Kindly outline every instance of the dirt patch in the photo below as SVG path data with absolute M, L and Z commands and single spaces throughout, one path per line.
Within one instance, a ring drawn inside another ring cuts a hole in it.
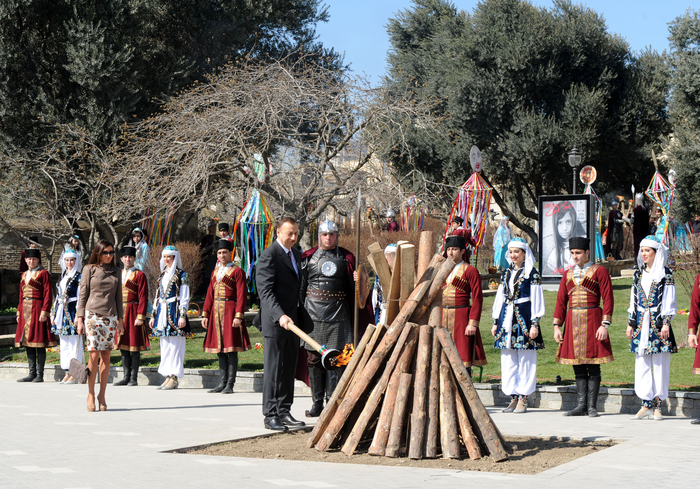
M 337 449 L 321 452 L 305 447 L 309 435 L 308 431 L 293 431 L 286 433 L 275 434 L 199 447 L 178 450 L 174 452 L 189 454 L 323 462 L 413 467 L 526 474 L 535 474 L 599 451 L 617 444 L 612 440 L 586 441 L 555 438 L 549 439 L 530 437 L 505 437 L 510 445 L 510 457 L 508 461 L 496 463 L 488 457 L 477 460 L 469 460 L 465 451 L 462 460 L 436 459 L 412 460 L 405 457 L 393 458 L 372 456 L 367 454 L 369 442 L 359 445 L 355 455 L 348 457 Z

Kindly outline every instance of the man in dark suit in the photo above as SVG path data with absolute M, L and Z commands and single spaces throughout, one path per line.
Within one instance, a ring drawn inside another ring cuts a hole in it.
M 304 309 L 300 291 L 301 284 L 300 275 L 301 252 L 293 247 L 298 237 L 298 224 L 293 218 L 286 217 L 277 222 L 277 240 L 263 252 L 256 264 L 256 281 L 260 304 L 260 319 L 264 341 L 263 413 L 265 417 L 265 428 L 280 431 L 286 431 L 288 426 L 304 426 L 304 423 L 293 418 L 290 413 L 294 395 L 295 374 L 299 349 L 299 338 L 286 327 L 292 322 L 307 333 L 313 329 L 313 324 Z

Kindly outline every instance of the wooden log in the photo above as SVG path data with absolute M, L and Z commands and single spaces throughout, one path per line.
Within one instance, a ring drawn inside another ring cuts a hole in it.
M 429 291 L 425 294 L 416 308 L 409 321 L 414 322 L 419 322 L 424 314 L 428 311 L 429 306 L 433 303 L 438 294 L 442 293 L 442 286 L 456 265 L 452 260 L 445 260 L 436 275 L 430 286 Z
M 413 376 L 409 373 L 402 373 L 400 376 L 400 382 L 397 394 L 395 407 L 391 424 L 391 429 L 385 453 L 387 457 L 394 458 L 399 456 L 401 441 L 403 435 L 406 417 L 406 413 L 410 399 L 409 395 Z
M 368 251 L 371 253 L 378 251 L 382 252 L 383 250 L 381 246 L 378 242 L 372 242 L 368 247 Z
M 380 456 L 384 455 L 389 436 L 394 409 L 400 381 L 400 374 L 391 377 L 388 385 L 371 445 L 368 450 L 368 455 Z
M 439 413 L 440 423 L 440 438 L 442 453 L 442 458 L 456 459 L 460 458 L 460 446 L 457 432 L 458 433 L 455 404 L 455 393 L 451 378 L 452 374 L 450 366 L 443 350 L 440 362 L 440 409 Z
M 415 246 L 411 244 L 402 244 L 400 253 L 401 257 L 400 292 L 400 297 L 399 308 L 403 307 L 410 294 L 415 287 L 415 282 L 416 278 L 415 273 Z
M 411 428 L 409 440 L 409 447 L 408 456 L 412 459 L 419 459 L 423 458 L 423 454 L 427 419 L 428 399 L 429 373 L 431 362 L 432 344 L 433 338 L 431 325 L 422 325 L 420 329 L 416 362 L 411 421 Z
M 368 259 L 382 288 L 385 293 L 389 290 L 391 282 L 391 269 L 390 269 L 383 251 L 381 249 L 378 251 L 373 251 L 368 255 Z
M 386 323 L 391 324 L 396 317 L 400 309 L 401 277 L 401 255 L 402 251 L 400 246 L 397 246 L 396 251 L 395 265 L 392 272 L 390 286 L 387 294 L 385 294 L 386 309 L 387 313 L 386 318 Z
M 472 421 L 472 427 L 477 437 L 486 447 L 492 458 L 497 462 L 507 460 L 508 456 L 503 442 L 492 419 L 480 399 L 474 387 L 471 379 L 462 361 L 450 332 L 443 328 L 437 328 L 435 332 L 448 359 L 460 389 L 466 400 L 465 406 Z
M 338 435 L 353 408 L 369 385 L 380 366 L 384 364 L 385 359 L 393 349 L 408 319 L 414 312 L 418 303 L 429 289 L 434 277 L 437 273 L 437 268 L 445 259 L 439 255 L 435 255 L 430 266 L 421 279 L 404 307 L 384 335 L 379 345 L 363 370 L 359 375 L 358 380 L 352 387 L 316 444 L 316 449 L 323 452 L 329 448 Z
M 432 350 L 431 355 L 431 369 L 428 388 L 428 398 L 427 423 L 424 448 L 423 452 L 426 458 L 436 458 L 438 454 L 439 418 L 439 399 L 440 395 L 439 382 L 439 374 L 441 351 L 441 346 L 437 336 L 433 334 Z
M 309 448 L 313 447 L 330 420 L 338 405 L 338 401 L 343 393 L 349 385 L 356 372 L 361 360 L 364 355 L 371 340 L 375 336 L 375 332 L 378 328 L 373 325 L 368 325 L 366 330 L 360 342 L 337 385 L 335 390 L 329 401 L 319 417 L 315 425 L 307 442 Z
M 376 326 L 374 333 L 368 343 L 358 365 L 356 370 L 357 374 L 353 376 L 348 386 L 348 390 L 356 383 L 360 373 L 361 373 L 374 352 L 374 349 L 386 328 L 381 324 Z
M 470 459 L 477 460 L 482 457 L 481 450 L 477 439 L 471 427 L 462 397 L 456 385 L 456 382 L 453 375 L 450 375 L 455 391 L 455 401 L 457 414 L 457 418 L 463 442 L 467 450 Z
M 429 264 L 431 258 L 434 253 L 434 233 L 431 231 L 422 231 L 420 237 L 418 251 L 417 270 L 416 274 L 418 278 L 423 275 Z
M 383 396 L 391 377 L 396 373 L 397 381 L 397 385 L 402 373 L 406 373 L 410 367 L 418 338 L 418 325 L 411 323 L 407 323 L 402 336 L 407 333 L 404 345 L 400 346 L 398 341 L 392 357 L 401 350 L 399 357 L 395 364 L 389 361 L 380 379 L 375 386 L 363 409 L 362 413 L 353 427 L 350 435 L 343 446 L 342 451 L 349 456 L 353 454 L 374 414 Z M 377 446 L 375 450 L 383 453 L 386 446 L 386 441 L 381 434 L 378 439 Z M 392 419 L 391 413 L 389 413 L 389 423 Z

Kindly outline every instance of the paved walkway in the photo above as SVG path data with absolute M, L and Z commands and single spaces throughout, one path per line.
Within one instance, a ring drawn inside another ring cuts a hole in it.
M 612 438 L 625 441 L 613 447 L 536 475 L 526 476 L 477 472 L 217 457 L 161 453 L 167 450 L 263 434 L 260 394 L 248 393 L 229 395 L 208 394 L 202 389 L 181 389 L 163 392 L 152 386 L 126 387 L 108 387 L 109 412 L 86 412 L 86 385 L 22 384 L 11 381 L 0 381 L 0 489 L 27 488 L 168 488 L 276 488 L 289 486 L 319 488 L 405 488 L 420 487 L 463 488 L 471 482 L 499 489 L 525 483 L 528 487 L 557 488 L 627 487 L 646 483 L 675 488 L 696 486 L 695 459 L 700 447 L 700 426 L 691 426 L 687 418 L 667 418 L 664 422 L 630 421 L 628 415 L 604 415 L 598 419 L 562 417 L 561 412 L 534 409 L 525 415 L 501 414 L 499 409 L 491 409 L 495 421 L 504 434 L 591 438 Z M 307 396 L 295 401 L 293 415 L 301 419 L 310 402 Z

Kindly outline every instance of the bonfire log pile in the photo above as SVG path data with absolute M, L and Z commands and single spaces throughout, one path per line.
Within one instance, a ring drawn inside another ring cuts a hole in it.
M 318 420 L 308 440 L 308 447 L 323 451 L 339 448 L 350 457 L 361 445 L 370 455 L 392 457 L 406 456 L 415 459 L 443 457 L 453 459 L 465 458 L 478 459 L 486 454 L 496 461 L 507 460 L 506 443 L 478 396 L 449 331 L 441 326 L 441 288 L 456 264 L 436 254 L 426 265 L 426 258 L 432 251 L 432 238 L 424 237 L 417 253 L 422 274 L 415 281 L 415 247 L 405 243 L 399 244 L 393 273 L 389 271 L 378 243 L 370 246 L 371 263 L 386 294 L 389 327 L 370 325 L 357 347 L 332 396 Z M 409 282 L 413 289 L 408 292 Z

